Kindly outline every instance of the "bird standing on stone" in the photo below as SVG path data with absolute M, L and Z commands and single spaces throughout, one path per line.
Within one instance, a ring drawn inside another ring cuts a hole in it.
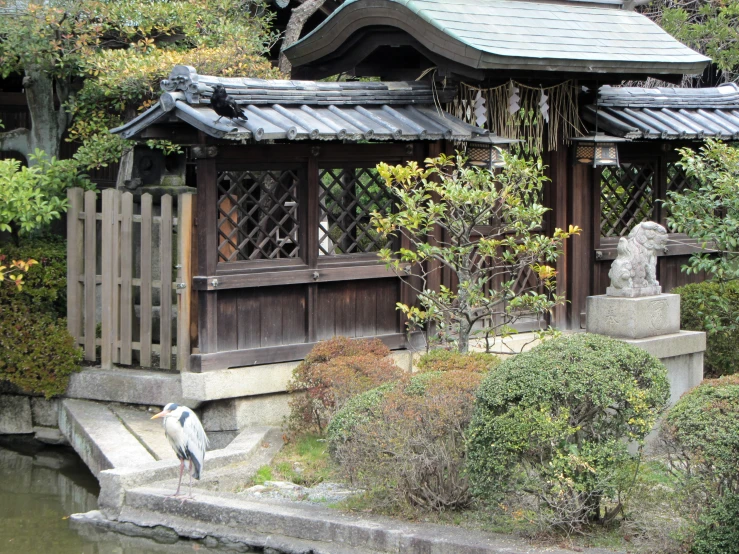
M 205 453 L 209 441 L 201 423 L 196 415 L 190 408 L 173 403 L 168 403 L 159 414 L 154 415 L 151 419 L 164 418 L 163 424 L 165 435 L 180 461 L 180 469 L 178 487 L 173 496 L 179 496 L 185 461 L 189 461 L 190 487 L 189 497 L 192 498 L 192 477 L 199 480 L 202 472 Z
M 244 121 L 248 120 L 246 114 L 233 98 L 228 95 L 224 86 L 219 84 L 213 87 L 213 93 L 210 100 L 211 107 L 219 117 L 216 121 L 217 122 L 224 116 L 232 119 L 243 119 Z

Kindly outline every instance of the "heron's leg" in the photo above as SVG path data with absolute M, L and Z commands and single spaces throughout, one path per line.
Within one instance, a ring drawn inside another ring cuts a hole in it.
M 189 497 L 192 498 L 192 461 L 190 461 L 189 481 Z
M 219 118 L 215 120 L 215 123 L 219 122 L 220 120 L 223 116 L 219 116 Z
M 180 468 L 178 486 L 176 491 L 173 496 L 177 497 L 178 496 L 179 496 L 182 478 L 183 474 L 184 466 L 184 460 L 180 460 Z

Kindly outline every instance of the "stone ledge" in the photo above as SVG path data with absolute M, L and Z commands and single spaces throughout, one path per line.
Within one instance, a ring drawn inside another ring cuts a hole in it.
M 145 528 L 165 527 L 175 530 L 179 536 L 200 539 L 207 537 L 258 548 L 275 547 L 284 552 L 302 552 L 311 551 L 317 554 L 401 552 L 411 554 L 540 554 L 565 554 L 572 552 L 556 547 L 537 548 L 526 541 L 509 536 L 453 527 L 421 523 L 411 523 L 384 517 L 350 514 L 322 507 L 285 502 L 281 503 L 247 500 L 235 494 L 212 494 L 199 490 L 194 500 L 183 503 L 166 498 L 167 490 L 156 487 L 142 487 L 128 492 L 125 505 L 114 523 L 101 521 L 100 525 L 133 525 Z M 597 549 L 583 549 L 586 554 L 599 554 L 612 551 Z M 280 546 L 266 542 L 272 537 L 280 539 Z M 297 545 L 311 545 L 308 551 Z M 79 523 L 85 516 L 74 516 Z
M 198 407 L 197 403 L 190 402 L 191 398 L 183 395 L 179 373 L 170 373 L 142 370 L 135 370 L 120 368 L 108 370 L 93 368 L 72 374 L 65 396 L 69 398 L 136 404 L 163 406 L 170 402 L 187 405 L 192 408 Z
M 620 339 L 625 342 L 639 347 L 656 357 L 661 359 L 697 353 L 702 353 L 706 348 L 706 333 L 697 331 L 681 331 L 676 333 L 654 337 L 635 339 Z

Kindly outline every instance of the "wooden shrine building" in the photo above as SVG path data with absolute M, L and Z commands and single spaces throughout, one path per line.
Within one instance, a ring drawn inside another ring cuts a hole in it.
M 643 220 L 665 221 L 659 201 L 667 191 L 691 186 L 676 164 L 675 148 L 713 136 L 739 141 L 739 90 L 733 86 L 697 90 L 616 88 L 623 81 L 653 78 L 676 83 L 685 75 L 702 73 L 709 60 L 676 41 L 643 15 L 627 10 L 620 0 L 535 2 L 520 0 L 348 0 L 314 31 L 286 50 L 296 79 L 319 79 L 335 75 L 381 78 L 377 80 L 275 81 L 198 75 L 191 67 L 178 66 L 162 84 L 164 92 L 156 105 L 114 132 L 132 139 L 165 138 L 186 146 L 185 182 L 197 189 L 192 263 L 193 315 L 192 371 L 204 371 L 301 359 L 317 341 L 336 335 L 381 337 L 392 349 L 406 346 L 403 322 L 395 304 L 412 298 L 399 279 L 377 260 L 376 251 L 384 245 L 369 225 L 369 213 L 392 202 L 374 168 L 378 162 L 403 163 L 454 150 L 487 132 L 521 140 L 528 154 L 542 155 L 550 179 L 542 200 L 550 208 L 543 232 L 574 224 L 585 231 L 569 242 L 558 264 L 558 290 L 572 302 L 555 313 L 550 323 L 561 328 L 581 328 L 586 295 L 603 293 L 617 239 Z M 578 163 L 570 139 L 597 131 L 629 140 L 619 144 L 619 166 L 593 167 L 592 163 Z M 674 241 L 659 261 L 659 278 L 666 291 L 689 280 L 679 269 L 694 247 L 685 237 L 673 236 Z M 244 107 L 249 121 L 236 123 L 218 118 L 208 105 L 213 85 L 220 83 Z M 450 279 L 440 271 L 435 286 Z M 138 152 L 134 168 L 147 154 Z

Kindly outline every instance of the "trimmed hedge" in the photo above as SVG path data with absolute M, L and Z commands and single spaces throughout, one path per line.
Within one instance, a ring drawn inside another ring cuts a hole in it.
M 716 301 L 711 299 L 721 293 L 719 284 L 707 281 L 676 288 L 670 292 L 681 295 L 681 328 L 688 330 L 706 331 L 705 322 L 705 314 L 721 312 L 715 308 Z M 705 357 L 705 365 L 706 373 L 713 376 L 729 375 L 739 371 L 739 329 L 707 333 L 707 347 Z M 725 285 L 722 295 L 723 300 L 728 303 L 734 314 L 739 314 L 739 282 L 732 282 Z M 723 325 L 730 323 L 724 318 Z
M 33 259 L 40 263 L 31 267 L 24 277 L 24 288 L 20 291 L 8 285 L 0 286 L 0 307 L 13 306 L 21 304 L 27 306 L 37 313 L 45 314 L 54 318 L 66 316 L 66 242 L 59 237 L 51 237 L 45 238 L 23 239 L 20 246 L 6 245 L 0 246 L 0 256 L 4 256 L 9 260 L 21 260 Z
M 627 441 L 643 441 L 670 397 L 665 367 L 655 358 L 637 347 L 600 335 L 576 334 L 558 337 L 503 362 L 496 370 L 489 373 L 478 390 L 474 416 L 468 430 L 468 467 L 475 493 L 486 502 L 499 502 L 509 495 L 525 491 L 534 498 L 539 524 L 575 530 L 593 520 L 612 517 L 615 512 L 601 510 L 606 501 L 617 507 L 619 497 L 630 485 L 625 471 L 639 455 L 631 456 L 627 449 Z
M 42 394 L 47 398 L 65 393 L 71 373 L 79 370 L 83 352 L 74 344 L 74 340 L 67 331 L 65 319 L 55 319 L 48 315 L 34 312 L 23 306 L 4 306 L 0 322 L 0 380 L 6 380 L 29 392 Z
M 464 361 L 465 355 L 455 355 L 456 365 L 466 369 L 451 369 L 444 371 L 427 371 L 408 376 L 397 382 L 388 383 L 352 398 L 334 417 L 327 431 L 331 454 L 351 481 L 370 491 L 376 507 L 397 507 L 408 505 L 426 510 L 441 511 L 465 508 L 471 501 L 469 483 L 464 471 L 466 452 L 464 433 L 472 415 L 475 391 L 486 374 L 474 363 L 475 355 Z
M 419 372 L 432 371 L 464 371 L 485 372 L 497 367 L 500 363 L 500 358 L 493 354 L 478 352 L 472 352 L 463 354 L 455 351 L 440 349 L 436 349 L 422 355 L 419 359 L 417 365 Z

